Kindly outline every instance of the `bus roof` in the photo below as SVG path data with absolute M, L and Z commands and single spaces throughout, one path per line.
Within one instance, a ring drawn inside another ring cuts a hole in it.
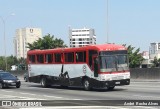
M 60 52 L 64 51 L 69 52 L 83 50 L 91 50 L 106 51 L 110 51 L 123 50 L 127 50 L 124 46 L 115 44 L 102 44 L 100 45 L 90 45 L 81 47 L 69 48 L 62 48 L 48 49 L 43 50 L 37 49 L 28 51 L 28 54 L 37 53 L 37 54 L 40 53 L 45 53 L 43 52 L 47 53 L 48 51 L 48 53 L 53 51 L 54 52 Z

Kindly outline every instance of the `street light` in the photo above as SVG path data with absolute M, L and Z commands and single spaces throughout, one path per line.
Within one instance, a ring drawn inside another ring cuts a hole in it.
M 3 27 L 4 29 L 3 33 L 4 37 L 4 52 L 5 66 L 6 66 L 5 70 L 7 70 L 7 64 L 6 51 L 6 38 L 5 27 L 5 23 L 8 17 L 16 15 L 13 13 L 11 14 L 4 19 L 1 15 L 0 17 L 3 23 Z
M 108 11 L 109 7 L 108 8 L 109 4 L 108 5 L 109 1 L 107 0 L 107 43 L 109 43 L 109 15 Z

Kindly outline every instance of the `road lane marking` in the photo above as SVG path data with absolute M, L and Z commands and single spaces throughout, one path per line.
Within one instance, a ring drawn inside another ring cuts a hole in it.
M 35 95 L 37 94 L 26 93 L 20 92 L 20 94 L 31 95 Z
M 150 106 L 152 107 L 142 106 L 136 106 L 137 108 L 148 109 L 157 109 L 157 108 Z
M 100 108 L 113 109 L 131 109 L 129 108 L 120 107 L 114 106 L 56 106 L 52 107 L 41 107 L 27 108 L 19 108 L 22 109 L 88 109 L 95 108 L 95 109 L 99 108 L 102 109 Z
M 160 98 L 160 97 L 154 96 L 148 96 L 136 95 L 132 95 L 138 97 L 142 97 L 155 98 Z
M 151 86 L 145 85 L 147 86 L 137 85 L 131 85 L 126 87 L 134 87 L 132 86 L 137 87 L 142 87 L 149 88 L 147 87 L 151 88 L 149 87 L 154 88 L 160 88 L 160 86 Z
M 84 100 L 82 99 L 72 99 L 75 100 Z
M 43 94 L 44 97 L 55 98 L 64 98 L 62 97 L 54 96 L 44 95 Z
M 0 91 L 7 92 L 14 92 L 12 91 L 2 90 Z

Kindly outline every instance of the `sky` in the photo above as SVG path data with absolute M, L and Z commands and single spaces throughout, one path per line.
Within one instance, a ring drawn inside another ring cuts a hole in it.
M 97 44 L 103 44 L 107 42 L 107 30 L 108 32 L 108 42 L 110 43 L 131 45 L 136 48 L 140 48 L 141 51 L 149 51 L 150 43 L 155 42 L 160 42 L 160 0 L 108 0 L 108 26 L 107 23 L 107 0 L 0 0 L 0 44 L 0 56 L 4 56 L 4 33 L 3 35 L 4 30 L 2 20 L 2 18 L 5 19 L 5 23 L 6 29 L 5 28 L 6 36 L 5 34 L 6 40 L 6 53 L 9 57 L 9 55 L 14 55 L 13 37 L 15 37 L 15 33 L 16 29 L 27 27 L 32 27 L 41 28 L 43 36 L 49 33 L 49 34 L 53 35 L 58 38 L 64 39 L 65 44 L 69 44 L 68 30 L 69 26 L 74 29 L 78 29 L 86 27 L 87 28 L 91 28 L 95 29 L 95 33 L 97 38 Z M 15 16 L 9 16 L 14 12 Z

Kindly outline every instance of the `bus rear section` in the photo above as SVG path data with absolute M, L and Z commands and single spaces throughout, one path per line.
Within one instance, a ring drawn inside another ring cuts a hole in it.
M 64 87 L 73 86 L 83 86 L 85 90 L 89 90 L 93 88 L 106 88 L 110 90 L 114 89 L 115 86 L 129 85 L 130 83 L 130 74 L 128 60 L 127 51 L 125 47 L 113 44 L 105 44 L 103 45 L 98 45 L 90 46 L 75 48 L 70 48 L 46 50 L 32 50 L 28 52 L 28 62 L 29 80 L 30 82 L 41 83 L 42 87 L 47 87 L 53 85 L 59 85 Z

